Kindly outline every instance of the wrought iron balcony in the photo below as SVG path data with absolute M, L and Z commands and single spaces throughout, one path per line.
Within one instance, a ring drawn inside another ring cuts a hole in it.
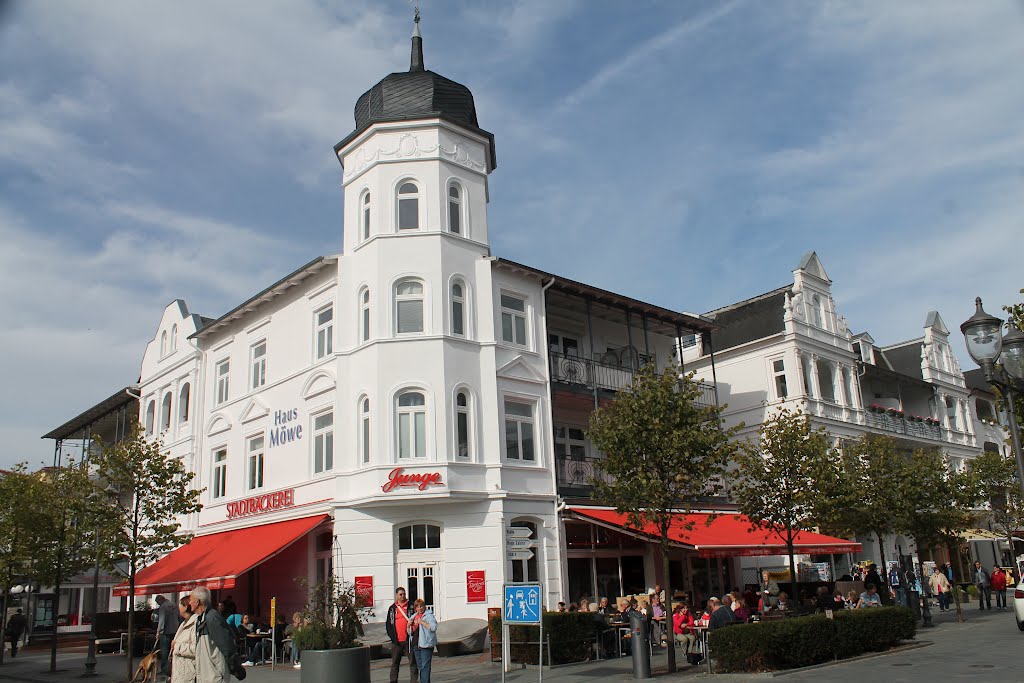
M 550 356 L 551 378 L 553 382 L 586 389 L 598 389 L 612 391 L 619 391 L 629 386 L 633 380 L 634 371 L 631 367 L 611 364 L 578 356 L 551 352 Z M 716 388 L 713 383 L 701 382 L 701 394 L 697 401 L 698 405 L 713 406 L 717 404 Z
M 869 411 L 865 413 L 866 425 L 887 431 L 904 434 L 914 437 L 936 440 L 942 440 L 942 431 L 940 426 L 923 422 L 918 422 L 885 413 L 877 413 Z
M 560 494 L 570 496 L 585 497 L 590 496 L 592 489 L 592 479 L 598 478 L 611 482 L 611 477 L 600 472 L 597 465 L 603 458 L 556 455 L 555 459 L 557 488 Z

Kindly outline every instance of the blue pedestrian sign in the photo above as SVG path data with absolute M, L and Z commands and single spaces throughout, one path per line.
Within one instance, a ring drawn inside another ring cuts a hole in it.
M 503 622 L 509 624 L 539 624 L 541 620 L 541 586 L 537 584 L 505 584 L 504 588 L 503 611 Z

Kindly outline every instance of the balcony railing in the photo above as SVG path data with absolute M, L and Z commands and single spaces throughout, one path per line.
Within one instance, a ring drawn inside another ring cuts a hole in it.
M 603 458 L 579 457 L 564 456 L 560 455 L 555 458 L 556 470 L 556 480 L 559 493 L 565 495 L 588 496 L 592 490 L 592 478 L 598 478 L 611 482 L 611 477 L 600 472 L 597 465 Z
M 885 413 L 878 413 L 867 411 L 866 416 L 866 422 L 868 426 L 892 432 L 905 434 L 913 437 L 937 440 L 942 440 L 941 426 L 921 422 L 911 421 Z
M 633 380 L 634 370 L 628 367 L 608 364 L 578 356 L 559 353 L 550 353 L 551 379 L 556 383 L 590 389 L 599 389 L 613 391 L 620 391 L 630 385 Z M 717 404 L 715 384 L 701 381 L 701 394 L 696 402 L 703 406 L 713 406 Z

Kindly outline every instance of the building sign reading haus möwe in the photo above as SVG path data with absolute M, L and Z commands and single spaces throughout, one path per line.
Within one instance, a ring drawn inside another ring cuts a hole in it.
M 294 488 L 265 494 L 227 503 L 227 519 L 263 514 L 277 510 L 294 506 Z

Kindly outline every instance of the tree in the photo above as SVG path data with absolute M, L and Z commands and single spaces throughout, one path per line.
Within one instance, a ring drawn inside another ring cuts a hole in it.
M 723 489 L 722 478 L 736 447 L 730 440 L 738 428 L 722 429 L 720 406 L 700 406 L 701 388 L 691 374 L 681 377 L 678 366 L 672 365 L 659 374 L 652 363 L 637 372 L 630 387 L 591 415 L 589 436 L 596 448 L 606 455 L 598 468 L 610 481 L 600 476 L 594 480 L 594 496 L 627 515 L 631 525 L 639 527 L 649 524 L 658 528 L 666 596 L 671 600 L 669 564 L 669 529 L 681 514 L 687 514 L 708 497 L 720 494 Z M 673 648 L 668 649 L 668 663 L 670 672 L 676 668 Z
M 1011 561 L 1015 564 L 1016 553 L 1014 552 L 1013 537 L 1016 531 L 1024 528 L 1024 501 L 1021 497 L 1021 490 L 1015 460 L 998 452 L 986 451 L 969 461 L 969 469 L 973 476 L 978 498 L 989 503 L 992 521 L 1007 538 L 1011 555 Z
M 164 452 L 161 442 L 148 440 L 137 423 L 129 438 L 109 446 L 104 446 L 95 461 L 99 476 L 111 492 L 118 520 L 118 532 L 111 539 L 111 560 L 124 566 L 128 573 L 130 603 L 134 600 L 136 576 L 139 570 L 190 539 L 189 535 L 180 533 L 182 516 L 199 512 L 202 506 L 199 501 L 200 491 L 190 487 L 194 474 L 187 471 L 182 461 Z M 134 642 L 134 610 L 130 604 L 128 619 L 128 643 Z M 132 675 L 133 664 L 132 649 L 129 645 L 127 660 L 128 677 Z
M 53 586 L 55 594 L 59 597 L 62 585 L 69 579 L 89 569 L 94 561 L 93 550 L 98 530 L 109 527 L 113 520 L 110 508 L 99 494 L 95 479 L 87 463 L 71 460 L 56 468 L 47 468 L 31 475 L 37 480 L 30 493 L 31 499 L 23 494 L 21 500 L 33 518 L 26 528 L 26 541 L 31 549 L 29 557 L 32 577 L 42 584 Z M 50 672 L 56 672 L 57 634 L 55 628 L 51 639 Z
M 21 463 L 0 475 L 0 500 L 7 502 L 0 506 L 0 577 L 3 596 L 0 602 L 0 615 L 6 618 L 8 607 L 8 597 L 15 578 L 28 576 L 30 572 L 33 540 L 37 534 L 33 527 L 39 520 L 34 514 L 34 501 L 44 494 L 39 490 L 41 483 L 40 477 L 28 472 L 25 464 Z M 0 663 L 3 663 L 5 649 L 0 647 Z
M 886 558 L 883 540 L 884 536 L 895 532 L 895 522 L 904 503 L 899 487 L 890 484 L 905 477 L 907 454 L 899 449 L 897 442 L 891 437 L 865 433 L 861 438 L 844 447 L 840 462 L 842 466 L 840 478 L 842 483 L 842 495 L 837 496 L 829 514 L 830 522 L 836 527 L 853 535 L 863 535 L 874 534 L 877 540 L 883 580 L 886 575 Z
M 919 562 L 918 573 L 922 581 L 922 587 L 927 585 L 921 561 L 922 551 L 945 545 L 959 544 L 960 535 L 977 524 L 978 490 L 970 470 L 950 472 L 946 457 L 938 450 L 916 450 L 907 458 L 904 476 L 889 483 L 898 489 L 903 502 L 896 521 L 896 529 L 912 536 L 917 546 Z M 958 620 L 963 620 L 958 591 L 953 591 L 957 608 Z
M 796 598 L 795 540 L 800 532 L 813 530 L 827 513 L 828 489 L 835 489 L 839 476 L 838 458 L 831 446 L 831 438 L 823 429 L 813 427 L 807 414 L 782 408 L 761 425 L 758 441 L 744 443 L 736 460 L 738 467 L 732 489 L 732 495 L 742 513 L 748 517 L 754 526 L 768 528 L 786 545 L 791 577 L 791 590 Z

